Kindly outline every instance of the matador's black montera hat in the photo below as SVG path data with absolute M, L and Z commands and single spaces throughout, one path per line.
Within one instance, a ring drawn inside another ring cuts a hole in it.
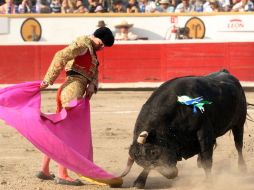
M 114 37 L 112 32 L 109 28 L 105 27 L 101 27 L 99 28 L 94 32 L 94 36 L 100 39 L 101 39 L 104 44 L 104 45 L 109 47 L 113 45 L 114 43 Z

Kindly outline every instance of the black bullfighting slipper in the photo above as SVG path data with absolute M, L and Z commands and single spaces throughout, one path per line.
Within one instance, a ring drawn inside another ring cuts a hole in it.
M 74 181 L 70 181 L 60 178 L 56 178 L 55 181 L 56 184 L 68 185 L 75 186 L 80 186 L 85 185 L 78 179 L 77 179 Z
M 41 171 L 38 171 L 35 176 L 40 179 L 45 180 L 54 180 L 55 176 L 54 174 L 50 174 L 49 176 L 45 174 Z

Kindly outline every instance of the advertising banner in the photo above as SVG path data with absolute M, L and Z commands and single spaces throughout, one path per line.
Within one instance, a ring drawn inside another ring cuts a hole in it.
M 253 15 L 231 15 L 229 16 L 225 15 L 223 16 L 217 17 L 218 22 L 218 31 L 229 32 L 254 32 L 254 28 Z
M 37 41 L 44 42 L 48 44 L 68 44 L 76 38 L 82 35 L 90 35 L 98 28 L 98 22 L 102 21 L 115 33 L 120 32 L 116 27 L 116 25 L 124 21 L 131 25 L 129 31 L 137 35 L 139 40 L 144 39 L 149 41 L 160 40 L 165 40 L 169 41 L 176 39 L 186 39 L 190 40 L 197 39 L 205 39 L 213 41 L 254 41 L 254 14 L 224 14 L 220 15 L 214 14 L 209 15 L 195 14 L 181 15 L 173 14 L 151 15 L 153 14 L 145 15 L 139 14 L 131 16 L 126 14 L 119 16 L 115 15 L 103 17 L 101 13 L 99 16 L 76 16 L 72 15 L 56 16 L 52 15 L 40 16 L 34 14 L 27 17 L 16 17 L 0 16 L 0 41 L 3 43 L 9 43 L 13 44 L 22 43 L 26 44 L 26 41 Z M 181 37 L 175 35 L 176 32 L 180 32 Z

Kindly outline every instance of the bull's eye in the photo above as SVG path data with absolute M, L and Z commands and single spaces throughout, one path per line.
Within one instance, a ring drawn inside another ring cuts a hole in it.
M 155 160 L 159 158 L 160 156 L 160 151 L 156 150 L 151 150 L 150 149 L 149 154 L 150 159 Z

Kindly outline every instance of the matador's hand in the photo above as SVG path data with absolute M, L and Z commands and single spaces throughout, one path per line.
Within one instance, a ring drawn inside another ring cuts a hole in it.
M 47 82 L 43 81 L 42 82 L 40 85 L 40 88 L 41 90 L 46 89 L 49 85 Z
M 92 95 L 96 92 L 96 88 L 94 84 L 92 83 L 90 83 L 87 88 L 86 91 L 86 97 L 89 99 L 91 99 Z

